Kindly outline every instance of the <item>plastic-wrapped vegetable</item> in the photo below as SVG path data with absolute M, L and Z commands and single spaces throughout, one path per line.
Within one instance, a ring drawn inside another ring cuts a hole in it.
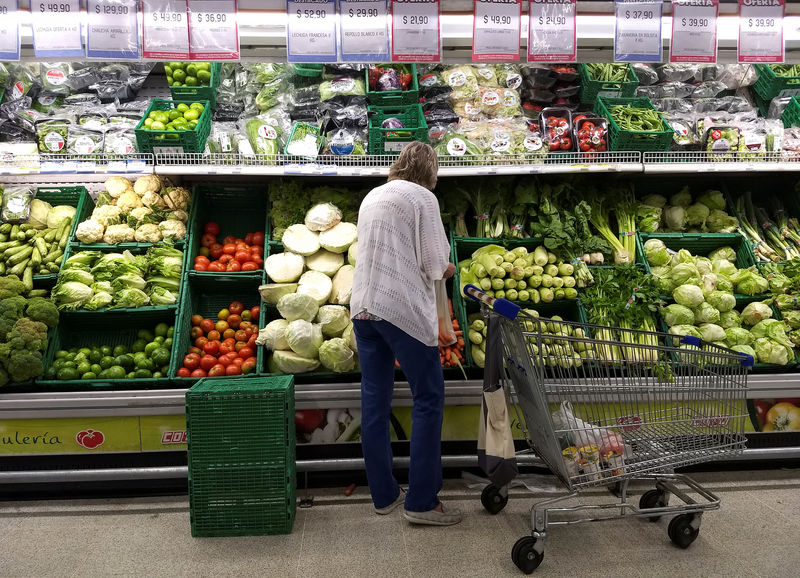
M 134 128 L 114 128 L 105 132 L 105 136 L 103 150 L 104 153 L 110 155 L 122 155 L 133 154 L 137 152 L 135 133 Z
M 288 155 L 307 157 L 316 157 L 320 149 L 321 139 L 319 127 L 306 123 L 299 122 L 294 125 L 290 138 L 286 145 L 285 152 Z
M 51 119 L 38 122 L 36 125 L 36 130 L 38 141 L 39 151 L 43 153 L 52 154 L 61 154 L 66 152 L 70 122 L 65 119 Z
M 264 85 L 255 97 L 255 103 L 259 110 L 263 112 L 278 105 L 285 90 L 285 84 L 282 79 L 278 79 Z
M 330 132 L 326 136 L 326 140 L 324 154 L 343 155 L 362 155 L 366 154 L 365 145 L 367 141 L 367 135 L 365 131 L 359 131 L 343 128 Z
M 4 188 L 2 198 L 2 209 L 0 212 L 0 219 L 5 223 L 22 223 L 27 221 L 29 217 L 31 204 L 34 195 L 32 189 L 25 187 L 8 186 Z
M 235 122 L 216 122 L 212 124 L 211 132 L 206 144 L 208 152 L 213 154 L 218 153 L 237 153 L 238 149 L 236 136 L 238 133 L 238 128 Z
M 364 80 L 356 78 L 344 77 L 339 77 L 332 80 L 322 82 L 320 85 L 320 96 L 322 101 L 327 101 L 337 96 L 358 95 L 366 95 Z
M 442 72 L 442 78 L 446 84 L 452 88 L 454 92 L 453 96 L 454 100 L 475 98 L 478 94 L 478 80 L 472 67 L 468 65 L 458 65 L 449 67 Z
M 484 151 L 464 134 L 456 131 L 448 131 L 441 140 L 434 148 L 439 157 L 452 158 L 456 158 L 467 157 L 472 163 L 481 163 L 483 160 Z
M 62 106 L 64 99 L 63 95 L 47 92 L 41 92 L 33 102 L 32 108 L 44 114 L 50 114 Z
M 386 129 L 398 129 L 405 128 L 403 124 L 397 117 L 391 117 L 386 119 L 381 122 L 381 128 Z
M 80 126 L 72 125 L 68 131 L 67 151 L 69 154 L 82 155 L 100 154 L 103 150 L 104 138 L 104 133 L 99 131 L 90 130 Z

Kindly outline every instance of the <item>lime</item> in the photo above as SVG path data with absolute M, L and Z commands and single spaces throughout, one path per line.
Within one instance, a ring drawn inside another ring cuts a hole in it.
M 110 356 L 112 353 L 112 348 L 109 346 L 105 345 L 100 347 L 100 350 L 103 356 Z
M 189 110 L 189 106 L 183 103 L 181 103 L 176 106 L 176 108 L 177 110 L 183 112 Z
M 136 364 L 136 369 L 146 369 L 152 372 L 155 369 L 155 365 L 152 360 L 148 359 L 144 359 Z
M 66 362 L 62 359 L 57 358 L 53 361 L 52 366 L 52 367 L 56 369 L 60 369 L 64 364 Z
M 92 352 L 92 350 L 91 349 L 87 347 L 84 347 L 79 349 L 78 353 L 82 353 L 87 356 L 89 356 Z
M 185 80 L 185 84 L 188 86 L 197 86 L 198 84 L 198 79 L 194 76 L 186 76 Z
M 99 363 L 99 362 L 103 355 L 101 351 L 98 349 L 96 349 L 91 352 L 89 356 L 89 360 L 93 363 Z
M 164 375 L 162 372 L 158 371 L 154 372 L 153 371 L 152 377 L 156 379 L 159 379 L 164 377 Z
M 173 70 L 173 74 L 172 75 L 173 79 L 177 82 L 184 82 L 184 81 L 187 77 L 187 75 L 185 71 L 181 69 L 176 69 L 178 70 Z
M 162 122 L 156 121 L 151 124 L 150 129 L 153 130 L 165 130 L 166 128 L 165 124 L 162 123 Z
M 167 348 L 160 347 L 151 352 L 150 358 L 155 366 L 161 366 L 168 365 L 170 360 L 170 352 Z
M 140 368 L 135 371 L 134 378 L 140 379 L 151 378 L 152 376 L 152 371 L 148 369 Z
M 67 356 L 68 352 L 64 350 L 60 350 L 56 353 L 55 357 L 58 359 L 63 358 Z
M 91 365 L 90 369 L 93 373 L 98 374 L 101 372 L 103 368 L 102 368 L 99 364 L 95 363 Z
M 73 361 L 64 361 L 62 367 L 65 368 L 77 368 L 77 364 Z
M 69 361 L 74 361 L 74 359 L 77 353 L 75 352 L 71 352 L 71 351 L 66 355 L 65 359 Z
M 60 380 L 74 380 L 79 379 L 79 374 L 76 369 L 72 368 L 63 368 L 57 372 L 57 378 Z
M 144 351 L 144 352 L 148 358 L 152 353 L 154 351 L 160 347 L 160 343 L 154 341 L 152 342 L 147 344 Z
M 161 336 L 166 337 L 168 332 L 169 328 L 168 324 L 164 323 L 160 323 L 155 327 L 154 332 L 156 336 Z
M 131 350 L 134 353 L 139 352 L 143 352 L 147 343 L 147 341 L 143 339 L 137 339 L 133 344 Z
M 92 380 L 97 378 L 97 374 L 93 372 L 89 371 L 90 372 L 85 372 L 81 377 L 82 380 Z
M 110 356 L 104 356 L 101 360 L 99 364 L 100 365 L 102 369 L 107 369 L 115 364 L 115 358 L 114 358 Z
M 115 357 L 127 354 L 128 350 L 127 346 L 123 345 L 118 345 L 114 347 L 112 354 Z
M 149 330 L 145 329 L 141 329 L 143 330 L 139 330 L 137 334 L 137 338 L 142 339 L 143 339 L 148 342 L 152 342 L 155 336 L 153 332 Z
M 89 372 L 91 369 L 91 364 L 87 361 L 85 361 L 77 365 L 77 372 L 82 375 L 83 374 Z
M 109 379 L 124 379 L 126 376 L 126 372 L 124 368 L 118 365 L 114 365 L 106 370 L 106 377 Z

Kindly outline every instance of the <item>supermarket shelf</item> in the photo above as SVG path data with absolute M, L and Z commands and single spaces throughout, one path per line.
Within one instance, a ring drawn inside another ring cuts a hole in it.
M 43 154 L 25 155 L 0 154 L 0 175 L 21 176 L 34 176 L 59 175 L 59 180 L 63 181 L 62 176 L 71 176 L 76 180 L 85 180 L 93 175 L 103 175 L 116 174 L 137 175 L 153 173 L 155 160 L 152 154 L 131 154 L 124 157 L 100 155 L 47 155 Z
M 785 172 L 793 172 L 800 171 L 800 156 L 794 160 L 788 160 L 779 152 L 770 152 L 759 155 L 754 154 L 742 157 L 728 157 L 724 154 L 701 151 L 688 152 L 680 151 L 668 152 L 644 152 L 643 157 L 643 165 L 644 173 L 661 174 L 700 173 Z

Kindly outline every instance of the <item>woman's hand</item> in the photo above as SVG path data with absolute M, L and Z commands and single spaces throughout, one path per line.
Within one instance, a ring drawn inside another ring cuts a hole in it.
M 455 265 L 452 263 L 448 263 L 448 265 L 444 274 L 443 279 L 448 279 L 450 278 L 454 275 L 455 271 Z

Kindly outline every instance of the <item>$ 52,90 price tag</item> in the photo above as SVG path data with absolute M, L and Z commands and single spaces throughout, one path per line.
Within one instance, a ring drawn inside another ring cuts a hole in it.
M 574 62 L 577 58 L 576 27 L 576 0 L 529 0 L 528 60 L 532 62 Z
M 717 52 L 717 36 L 718 0 L 673 0 L 672 36 L 670 50 L 670 62 L 690 62 L 711 63 L 716 62 Z
M 336 17 L 336 6 L 334 0 L 288 0 L 287 5 L 287 49 L 289 62 L 331 62 L 337 60 Z
M 143 53 L 144 58 L 167 60 L 189 60 L 189 33 L 187 7 L 186 0 L 142 0 L 143 12 L 142 23 L 143 31 L 142 35 Z
M 56 1 L 31 2 L 31 13 L 34 49 L 36 57 L 45 58 L 80 57 L 84 56 L 81 34 L 81 21 L 80 0 L 62 0 Z
M 391 8 L 392 12 L 392 61 L 399 62 L 438 62 L 440 58 L 440 9 L 439 0 L 392 0 Z
M 661 62 L 662 56 L 662 38 L 661 34 L 662 4 L 661 0 L 616 0 L 615 6 L 616 10 L 614 52 L 614 60 L 622 62 Z
M 383 62 L 390 59 L 389 47 L 388 12 L 387 0 L 339 0 L 339 12 L 341 55 L 342 61 L 360 61 Z
M 237 8 L 237 0 L 188 0 L 190 59 L 195 60 L 239 60 L 239 42 Z
M 779 63 L 784 61 L 784 51 L 785 47 L 783 31 L 783 23 L 785 11 L 785 0 L 739 0 L 740 11 L 739 24 L 738 59 L 739 63 Z
M 519 61 L 521 8 L 521 0 L 474 0 L 473 57 L 473 61 Z
M 139 55 L 138 26 L 138 0 L 88 0 L 87 5 L 88 22 L 87 33 L 87 57 L 92 58 L 115 59 L 137 59 Z

